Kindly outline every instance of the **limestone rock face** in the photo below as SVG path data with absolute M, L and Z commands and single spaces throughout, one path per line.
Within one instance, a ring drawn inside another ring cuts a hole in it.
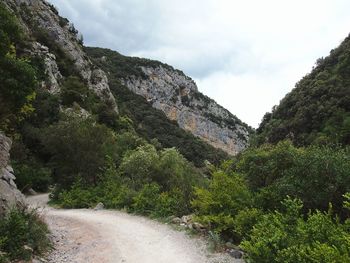
M 41 83 L 41 85 L 47 89 L 50 93 L 55 94 L 59 92 L 60 90 L 60 83 L 63 77 L 62 76 L 60 72 L 57 64 L 55 55 L 49 52 L 49 48 L 43 45 L 38 42 L 33 42 L 32 46 L 32 50 L 30 50 L 31 55 L 39 57 L 43 60 L 45 69 L 45 72 L 44 72 L 47 76 L 46 80 Z
M 153 107 L 163 111 L 169 119 L 177 121 L 180 127 L 190 132 L 199 137 L 213 146 L 221 149 L 232 155 L 236 154 L 244 149 L 248 146 L 249 132 L 249 128 L 227 110 L 219 105 L 213 100 L 199 92 L 197 87 L 194 81 L 179 71 L 170 69 L 160 65 L 157 67 L 140 67 L 147 78 L 132 76 L 120 80 L 122 83 L 135 93 L 144 97 Z
M 46 32 L 51 41 L 57 44 L 64 53 L 73 61 L 75 69 L 87 84 L 89 88 L 95 92 L 101 99 L 109 101 L 117 112 L 117 105 L 115 99 L 110 90 L 107 77 L 104 71 L 96 68 L 85 53 L 81 45 L 78 40 L 79 37 L 73 25 L 59 16 L 57 10 L 45 0 L 4 0 L 8 7 L 13 10 L 21 22 L 23 28 L 29 36 L 33 33 L 31 24 L 35 24 L 35 27 Z M 34 43 L 32 53 L 37 54 L 44 59 L 45 66 L 45 70 L 49 80 L 49 85 L 48 90 L 54 93 L 59 91 L 59 84 L 62 76 L 58 69 L 55 57 L 50 50 L 41 43 Z
M 12 141 L 2 133 L 0 131 L 0 217 L 4 215 L 8 209 L 15 206 L 18 207 L 25 207 L 25 199 L 23 194 L 18 190 L 16 185 L 14 181 L 16 179 L 13 173 L 13 170 L 11 166 L 9 166 L 9 160 L 10 154 L 9 154 L 11 147 Z

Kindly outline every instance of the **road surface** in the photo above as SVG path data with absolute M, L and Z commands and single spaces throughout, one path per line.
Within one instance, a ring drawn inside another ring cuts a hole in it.
M 131 215 L 123 212 L 112 210 L 73 209 L 69 210 L 47 207 L 48 194 L 33 196 L 28 198 L 28 203 L 33 207 L 37 207 L 39 212 L 42 214 L 52 233 L 55 250 L 47 258 L 48 262 L 60 263 L 64 262 L 75 263 L 168 263 L 238 263 L 243 261 L 233 258 L 227 254 L 211 254 L 207 249 L 205 241 L 199 238 L 191 238 L 182 231 L 176 231 L 169 226 L 143 217 Z

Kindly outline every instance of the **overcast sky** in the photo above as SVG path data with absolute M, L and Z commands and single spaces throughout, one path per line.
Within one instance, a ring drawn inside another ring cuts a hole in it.
M 85 45 L 92 46 L 106 47 L 127 55 L 156 59 L 169 64 L 183 71 L 195 80 L 200 91 L 214 99 L 229 110 L 243 121 L 254 127 L 258 126 L 264 113 L 271 110 L 294 86 L 299 79 L 311 70 L 317 58 L 328 55 L 330 50 L 338 45 L 350 33 L 350 0 L 194 0 L 51 0 L 63 16 L 67 17 L 84 36 Z

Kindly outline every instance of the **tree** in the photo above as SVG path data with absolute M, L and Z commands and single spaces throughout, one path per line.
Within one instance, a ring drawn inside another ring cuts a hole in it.
M 45 130 L 42 140 L 48 152 L 51 156 L 50 162 L 54 172 L 54 181 L 65 188 L 69 188 L 78 178 L 82 179 L 84 183 L 96 185 L 102 172 L 103 168 L 107 166 L 108 162 L 108 156 L 115 160 L 115 138 L 109 129 L 103 125 L 97 124 L 91 119 L 82 119 L 79 117 L 69 117 L 51 126 Z
M 123 177 L 130 180 L 130 186 L 136 190 L 140 190 L 144 185 L 151 182 L 153 177 L 156 172 L 158 164 L 159 157 L 157 152 L 153 145 L 146 144 L 148 145 L 141 146 L 125 155 L 123 159 L 119 168 L 119 173 Z

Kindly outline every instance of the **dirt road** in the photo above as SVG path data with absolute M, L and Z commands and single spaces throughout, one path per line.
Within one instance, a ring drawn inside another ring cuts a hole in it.
M 109 210 L 102 210 L 96 211 L 89 209 L 81 209 L 67 210 L 50 208 L 46 206 L 48 195 L 39 195 L 28 198 L 30 205 L 38 208 L 43 215 L 53 235 L 55 249 L 48 258 L 48 262 L 62 263 L 60 262 L 79 263 L 170 263 L 236 263 L 244 261 L 234 259 L 227 254 L 213 254 L 209 253 L 203 240 L 198 238 L 190 238 L 183 232 L 179 232 L 164 224 L 159 223 L 146 218 L 127 214 L 122 212 Z

